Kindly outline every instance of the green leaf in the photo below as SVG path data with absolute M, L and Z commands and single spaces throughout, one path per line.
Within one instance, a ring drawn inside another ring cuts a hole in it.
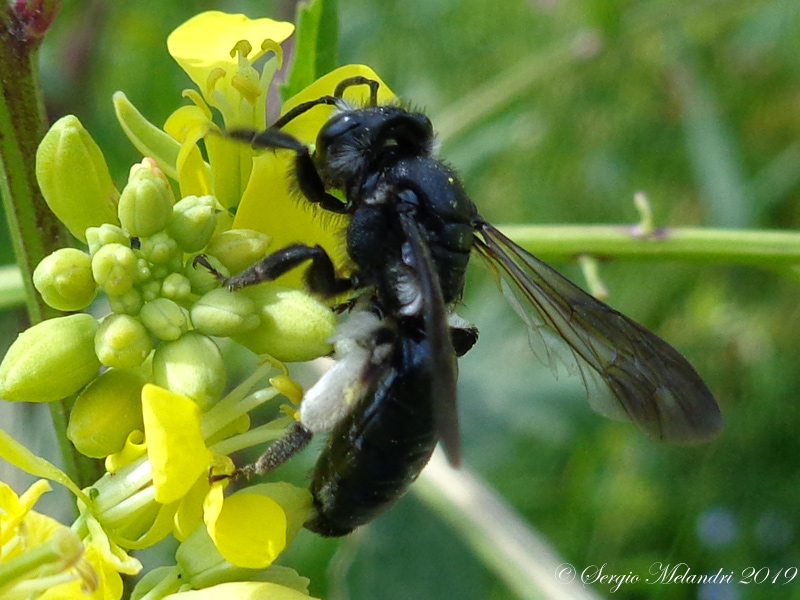
M 287 83 L 282 88 L 283 99 L 292 97 L 326 73 L 334 69 L 337 64 L 338 44 L 338 15 L 337 0 L 312 0 L 299 4 L 298 10 L 296 42 L 294 59 Z

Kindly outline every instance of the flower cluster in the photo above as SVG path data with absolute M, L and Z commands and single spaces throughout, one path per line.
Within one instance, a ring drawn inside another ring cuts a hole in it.
M 302 290 L 295 272 L 276 281 L 231 292 L 219 280 L 241 271 L 273 249 L 298 239 L 321 244 L 344 270 L 348 266 L 335 221 L 315 219 L 312 211 L 300 210 L 286 181 L 292 153 L 256 152 L 221 135 L 224 128 L 265 128 L 269 85 L 283 58 L 280 44 L 292 34 L 292 24 L 209 11 L 195 17 L 171 33 L 167 48 L 198 87 L 183 93 L 192 102 L 175 110 L 162 129 L 149 122 L 121 92 L 113 97 L 121 128 L 145 158 L 131 168 L 127 183 L 118 192 L 100 149 L 75 116 L 65 116 L 51 127 L 37 153 L 37 177 L 49 207 L 87 249 L 64 248 L 43 259 L 34 273 L 34 285 L 48 305 L 74 314 L 44 321 L 22 333 L 0 363 L 0 396 L 11 401 L 52 402 L 77 394 L 66 433 L 80 453 L 105 460 L 106 474 L 87 490 L 80 490 L 68 477 L 0 431 L 0 456 L 33 474 L 65 484 L 78 498 L 79 519 L 68 529 L 30 510 L 47 485 L 42 481 L 18 498 L 8 487 L 0 487 L 0 593 L 3 597 L 120 598 L 122 574 L 137 574 L 142 566 L 127 553 L 172 535 L 181 542 L 175 565 L 150 572 L 137 585 L 137 598 L 260 596 L 283 598 L 305 597 L 307 581 L 289 569 L 272 564 L 312 513 L 309 491 L 284 483 L 256 484 L 226 497 L 224 477 L 211 483 L 207 474 L 232 473 L 231 452 L 277 439 L 294 418 L 303 393 L 282 364 L 328 354 L 337 319 L 328 306 Z M 252 376 L 228 392 L 228 366 L 220 344 L 240 344 L 263 358 Z M 331 92 L 339 81 L 357 74 L 378 79 L 367 67 L 353 65 L 328 74 L 282 105 L 282 111 Z M 310 145 L 332 108 L 322 106 L 290 122 L 285 130 Z M 288 397 L 274 421 L 251 428 L 250 410 Z M 98 290 L 107 298 L 110 314 L 96 318 Z M 351 101 L 364 101 L 365 90 L 350 89 Z M 260 73 L 252 64 L 268 54 Z M 201 253 L 214 271 L 196 263 Z M 382 84 L 381 101 L 392 97 Z

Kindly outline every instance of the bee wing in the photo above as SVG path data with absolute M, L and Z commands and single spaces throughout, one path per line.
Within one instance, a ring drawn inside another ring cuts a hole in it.
M 545 345 L 546 361 L 553 369 L 553 354 L 561 339 L 569 350 L 558 355 L 568 366 L 582 375 L 593 408 L 605 416 L 629 418 L 653 438 L 680 443 L 705 441 L 714 437 L 724 427 L 721 414 L 711 392 L 691 365 L 678 351 L 644 327 L 586 293 L 557 272 L 510 240 L 492 225 L 480 219 L 476 229 L 475 248 L 490 268 L 507 298 L 530 329 L 541 337 Z
M 407 213 L 399 212 L 399 218 L 410 252 L 408 259 L 417 276 L 423 304 L 423 316 L 426 334 L 433 362 L 435 376 L 432 383 L 432 399 L 435 404 L 435 411 L 437 431 L 449 462 L 454 466 L 458 466 L 460 462 L 460 444 L 456 395 L 457 369 L 456 357 L 450 336 L 446 310 L 438 277 L 426 242 L 414 217 Z

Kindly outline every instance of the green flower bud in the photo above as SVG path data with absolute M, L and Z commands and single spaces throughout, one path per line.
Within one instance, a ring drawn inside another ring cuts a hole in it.
M 211 290 L 219 287 L 220 283 L 215 274 L 210 271 L 202 265 L 194 263 L 194 258 L 190 257 L 186 262 L 183 272 L 190 282 L 193 293 L 200 295 L 204 294 Z M 210 255 L 205 255 L 211 265 L 225 277 L 229 277 L 230 273 L 226 267 L 215 257 Z
M 100 149 L 75 116 L 69 114 L 55 122 L 38 147 L 36 158 L 36 176 L 43 195 L 49 207 L 77 239 L 86 242 L 85 229 L 107 223 L 118 223 L 116 206 L 119 196 Z
M 56 309 L 64 311 L 76 311 L 85 308 L 95 298 L 97 286 L 92 276 L 92 260 L 89 255 L 79 250 L 71 248 L 64 248 L 55 251 L 41 261 L 34 271 L 33 276 L 34 285 L 48 305 Z
M 270 237 L 263 233 L 249 229 L 229 229 L 213 237 L 206 247 L 206 252 L 215 257 L 227 268 L 230 273 L 239 273 L 265 256 L 270 243 Z
M 140 287 L 143 300 L 146 302 L 150 302 L 161 296 L 161 282 L 157 280 L 147 282 Z
M 112 243 L 103 246 L 92 256 L 92 270 L 93 276 L 98 285 L 109 295 L 123 295 L 132 288 L 137 276 L 137 258 L 132 249 L 120 244 Z
M 166 276 L 162 283 L 161 295 L 166 298 L 177 300 L 186 300 L 191 294 L 191 282 L 182 274 L 173 272 Z
M 136 276 L 136 283 L 143 283 L 149 281 L 152 277 L 151 269 L 150 268 L 150 263 L 144 258 L 140 257 L 137 259 Z
M 327 340 L 335 333 L 336 319 L 330 308 L 306 292 L 293 288 L 269 284 L 262 284 L 239 290 L 255 302 L 261 322 L 257 329 L 232 338 L 257 354 L 267 354 L 281 361 L 288 362 L 306 361 L 330 353 L 333 347 Z
M 194 304 L 191 309 L 191 319 L 195 329 L 207 335 L 226 337 L 246 332 L 255 329 L 260 323 L 255 304 L 248 296 L 236 291 L 231 291 L 226 288 L 217 288 L 207 293 Z
M 142 364 L 152 349 L 153 343 L 149 332 L 139 320 L 127 314 L 111 314 L 102 321 L 95 337 L 95 352 L 102 364 L 112 367 L 126 369 L 134 369 Z
M 161 343 L 153 355 L 153 383 L 174 392 L 192 398 L 202 409 L 221 397 L 226 381 L 226 370 L 220 350 L 211 338 L 196 332 L 189 332 L 177 340 Z
M 140 317 L 145 327 L 156 337 L 163 340 L 176 340 L 189 330 L 189 319 L 188 312 L 170 299 L 159 297 L 145 304 L 141 309 Z
M 205 247 L 216 229 L 217 213 L 221 209 L 213 196 L 207 195 L 201 197 L 189 196 L 177 202 L 173 208 L 172 219 L 169 224 L 167 230 L 170 235 L 178 244 L 184 252 L 196 252 Z
M 77 392 L 96 376 L 100 364 L 94 352 L 94 339 L 99 323 L 90 315 L 83 313 L 46 320 L 24 331 L 11 346 L 0 364 L 0 397 L 13 401 L 48 402 L 59 400 Z
M 140 247 L 139 251 L 142 257 L 154 265 L 166 265 L 176 256 L 181 257 L 181 252 L 176 242 L 166 232 L 159 232 L 149 237 L 142 238 L 140 241 Z
M 164 229 L 171 218 L 174 201 L 174 197 L 166 176 L 152 159 L 145 158 L 142 162 L 132 167 L 128 183 L 123 190 L 119 200 L 118 213 L 122 227 L 132 236 L 150 236 Z
M 143 421 L 141 403 L 141 391 L 146 379 L 140 375 L 127 370 L 109 369 L 94 380 L 79 394 L 70 415 L 67 435 L 81 454 L 91 457 L 101 458 L 114 453 L 122 449 L 129 434 L 134 430 L 143 430 Z
M 119 314 L 138 315 L 144 303 L 141 293 L 136 288 L 132 288 L 125 293 L 120 295 L 108 295 L 109 306 L 112 312 Z
M 103 246 L 107 244 L 114 243 L 130 247 L 130 239 L 120 227 L 109 223 L 105 223 L 97 227 L 88 227 L 85 232 L 86 241 L 89 247 L 89 252 L 92 256 Z

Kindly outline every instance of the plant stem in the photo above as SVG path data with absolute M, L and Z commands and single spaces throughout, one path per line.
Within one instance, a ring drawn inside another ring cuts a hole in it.
M 38 78 L 38 42 L 18 38 L 13 32 L 12 17 L 6 10 L 4 16 L 0 24 L 0 70 L 3 74 L 0 85 L 0 185 L 14 249 L 27 293 L 27 306 L 31 321 L 35 323 L 58 314 L 44 304 L 34 289 L 31 278 L 33 270 L 41 259 L 55 250 L 68 244 L 68 233 L 48 208 L 37 186 L 35 172 L 36 149 L 46 129 L 46 118 Z
M 592 256 L 602 260 L 655 261 L 667 261 L 757 266 L 772 269 L 800 266 L 800 232 L 789 231 L 694 228 L 655 228 L 650 234 L 642 235 L 638 225 L 515 225 L 499 225 L 502 231 L 534 255 L 546 261 L 573 261 L 582 256 Z M 14 266 L 0 267 L 0 308 L 20 304 L 24 296 L 22 279 Z
M 32 31 L 29 27 L 37 23 L 21 23 L 7 1 L 0 4 L 0 130 L 0 190 L 17 261 L 22 277 L 29 317 L 33 324 L 60 314 L 44 304 L 32 285 L 32 273 L 39 261 L 55 250 L 68 245 L 68 232 L 48 208 L 37 185 L 35 171 L 36 149 L 46 129 L 46 117 L 39 82 L 37 60 L 42 31 Z M 67 473 L 83 488 L 97 477 L 93 461 L 89 462 L 76 451 L 66 438 L 66 424 L 70 401 L 49 404 Z M 34 14 L 53 14 L 57 3 L 51 2 L 41 8 L 51 12 Z
M 505 225 L 498 228 L 531 253 L 548 260 L 573 260 L 580 255 L 588 255 L 603 259 L 662 261 L 671 260 L 683 262 L 754 265 L 770 268 L 775 268 L 800 265 L 800 232 L 785 231 L 696 228 L 656 228 L 649 234 L 641 235 L 639 225 L 577 225 L 569 226 Z
M 551 547 L 546 539 L 529 524 L 490 487 L 467 468 L 453 469 L 437 450 L 412 490 L 454 528 L 456 532 L 517 597 L 523 600 L 599 600 L 599 596 L 582 582 L 579 574 Z

